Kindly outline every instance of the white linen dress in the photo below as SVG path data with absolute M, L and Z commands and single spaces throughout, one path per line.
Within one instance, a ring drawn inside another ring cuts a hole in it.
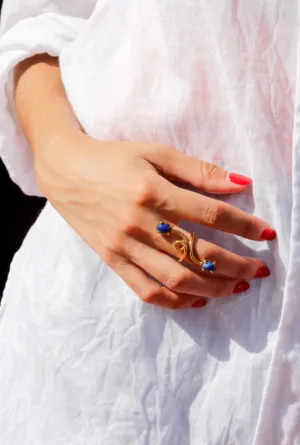
M 272 276 L 264 280 L 255 280 L 247 293 L 210 302 L 207 308 L 171 311 L 142 303 L 115 273 L 90 249 L 48 203 L 13 260 L 0 312 L 0 445 L 300 445 L 300 56 L 299 52 L 300 0 L 4 0 L 0 44 L 0 153 L 13 179 L 26 193 L 40 195 L 35 182 L 31 151 L 16 115 L 12 91 L 12 69 L 20 61 L 34 54 L 47 52 L 59 56 L 64 85 L 76 115 L 87 133 L 98 139 L 117 139 L 167 143 L 176 149 L 253 178 L 254 186 L 239 196 L 225 197 L 226 201 L 266 220 L 277 229 L 278 239 L 271 243 L 253 242 L 186 223 L 184 227 L 238 254 L 262 258 L 272 270 Z

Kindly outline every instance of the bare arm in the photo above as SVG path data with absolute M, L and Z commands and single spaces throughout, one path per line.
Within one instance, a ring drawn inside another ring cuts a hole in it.
M 40 183 L 40 174 L 43 174 L 46 166 L 50 167 L 50 158 L 57 156 L 57 164 L 67 162 L 67 158 L 71 155 L 70 150 L 73 144 L 63 144 L 66 139 L 74 140 L 82 136 L 83 132 L 68 100 L 65 91 L 61 78 L 60 69 L 58 63 L 58 59 L 45 54 L 35 56 L 20 63 L 15 70 L 15 98 L 17 111 L 23 128 L 32 148 L 34 156 L 37 179 Z
M 49 134 L 53 135 L 53 131 L 58 132 L 63 131 L 80 132 L 81 128 L 68 101 L 62 81 L 58 64 L 58 59 L 45 54 L 35 56 L 20 63 L 15 70 L 15 95 L 17 110 L 23 126 L 31 145 L 35 149 L 50 136 Z

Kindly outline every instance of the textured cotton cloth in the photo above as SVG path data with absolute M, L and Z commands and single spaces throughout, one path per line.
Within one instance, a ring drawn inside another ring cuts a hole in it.
M 95 138 L 167 143 L 176 149 L 253 178 L 253 187 L 238 196 L 224 198 L 227 202 L 267 220 L 278 231 L 276 242 L 254 242 L 187 223 L 182 224 L 197 235 L 239 254 L 263 259 L 273 272 L 269 279 L 252 281 L 251 290 L 241 295 L 210 301 L 207 308 L 171 311 L 142 303 L 115 273 L 90 249 L 48 203 L 13 260 L 0 312 L 0 444 L 6 445 L 300 445 L 300 133 L 299 56 L 300 2 L 294 0 L 4 0 L 0 41 L 0 153 L 13 179 L 27 194 L 38 194 L 31 151 L 16 115 L 12 87 L 12 69 L 20 61 L 34 54 L 47 52 L 59 57 L 63 81 L 72 107 L 86 132 Z

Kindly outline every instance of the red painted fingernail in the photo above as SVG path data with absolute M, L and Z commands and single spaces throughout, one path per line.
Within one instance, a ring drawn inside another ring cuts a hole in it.
M 264 240 L 271 241 L 275 239 L 277 235 L 275 230 L 274 230 L 270 228 L 266 228 L 263 232 L 261 236 L 261 239 Z
M 264 278 L 270 276 L 271 273 L 268 267 L 262 267 L 258 269 L 254 277 L 255 278 Z
M 207 305 L 207 301 L 203 301 L 204 300 L 200 301 L 197 301 L 193 303 L 191 307 L 194 308 L 198 308 L 203 307 Z
M 235 173 L 230 173 L 229 176 L 230 181 L 236 184 L 244 186 L 248 185 L 252 183 L 252 179 L 248 177 Z
M 233 291 L 233 293 L 239 293 L 247 291 L 250 287 L 250 284 L 245 281 L 240 281 L 242 282 L 239 282 L 236 286 Z

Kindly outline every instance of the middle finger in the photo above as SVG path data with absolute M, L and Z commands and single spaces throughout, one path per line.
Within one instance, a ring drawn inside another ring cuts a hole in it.
M 230 278 L 218 276 L 213 276 L 209 274 L 199 274 L 185 267 L 164 253 L 141 242 L 128 238 L 126 241 L 126 250 L 129 255 L 130 260 L 146 271 L 169 289 L 176 292 L 213 298 L 214 297 L 223 297 L 235 293 L 245 291 L 250 287 L 248 283 L 239 279 Z
M 270 275 L 270 271 L 267 266 L 262 260 L 241 256 L 226 250 L 212 243 L 206 241 L 200 238 L 195 237 L 193 245 L 193 256 L 199 261 L 208 260 L 216 263 L 217 273 L 223 275 L 236 278 L 244 279 L 263 278 Z M 176 225 L 170 224 L 172 228 L 170 234 L 167 236 L 157 233 L 152 237 L 153 243 L 155 247 L 165 251 L 174 256 L 180 258 L 181 254 L 175 247 L 174 243 L 180 239 L 179 234 L 171 232 L 174 229 L 182 233 L 188 241 L 191 236 L 188 232 Z M 185 261 L 195 266 L 196 264 L 191 258 L 188 251 L 187 255 L 184 260 Z M 198 266 L 201 271 L 201 265 Z

